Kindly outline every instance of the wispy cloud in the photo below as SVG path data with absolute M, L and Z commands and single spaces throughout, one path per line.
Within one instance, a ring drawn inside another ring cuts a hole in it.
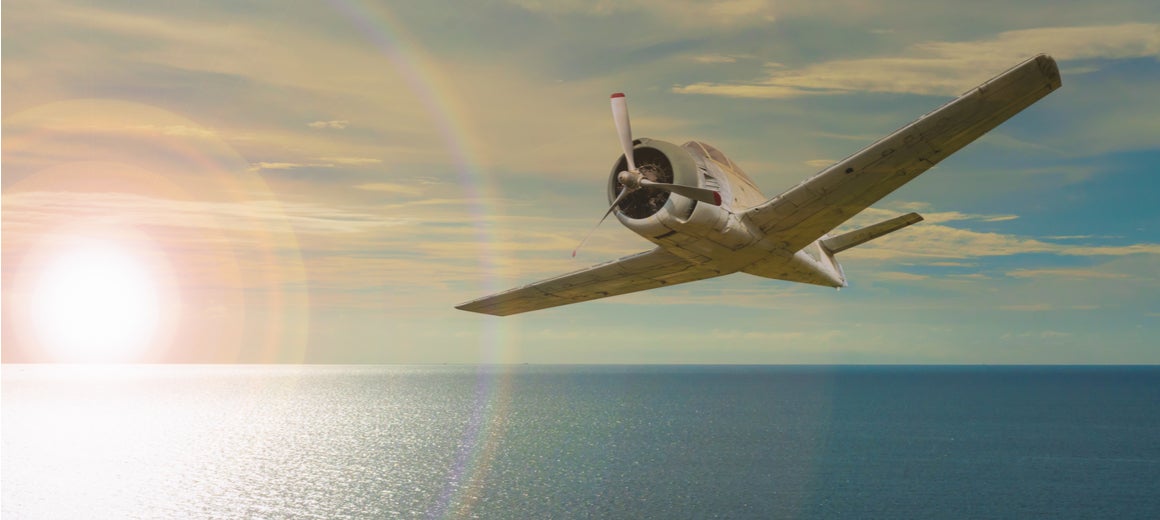
M 314 164 L 308 164 L 285 162 L 257 162 L 252 165 L 250 169 L 252 171 L 269 170 L 288 170 L 306 168 L 329 168 L 333 165 L 312 163 Z
M 813 159 L 805 161 L 805 165 L 815 168 L 824 168 L 830 166 L 838 161 L 831 159 Z
M 977 264 L 970 262 L 948 261 L 933 261 L 926 264 L 927 265 L 939 267 L 973 267 L 977 265 Z
M 675 87 L 674 92 L 690 94 L 707 94 L 733 97 L 778 98 L 857 92 L 902 93 L 951 96 L 956 95 L 1038 52 L 1049 52 L 1060 60 L 1119 59 L 1160 55 L 1160 24 L 1127 23 L 1118 25 L 1079 27 L 1050 27 L 1003 32 L 991 38 L 954 42 L 925 42 L 912 45 L 898 56 L 828 61 L 794 69 L 771 68 L 766 79 L 747 83 L 697 83 Z
M 1045 303 L 1038 303 L 1036 304 L 1002 305 L 998 307 L 1003 310 L 1025 312 L 1041 312 L 1053 310 L 1053 306 Z
M 1008 276 L 1019 278 L 1056 278 L 1058 277 L 1076 279 L 1119 279 L 1130 278 L 1128 274 L 1114 272 L 1110 272 L 1092 269 L 1070 269 L 1060 268 L 1058 269 L 1019 269 L 1008 272 Z
M 848 257 L 881 259 L 930 258 L 966 259 L 980 257 L 1006 256 L 1035 253 L 1046 253 L 1067 256 L 1122 256 L 1142 254 L 1151 255 L 1160 255 L 1160 244 L 1145 243 L 1116 246 L 1083 246 L 1050 242 L 1043 240 L 1007 234 L 975 231 L 936 224 L 920 223 L 905 230 L 882 237 L 843 254 Z
M 168 125 L 164 126 L 150 125 L 140 125 L 131 128 L 148 132 L 154 132 L 168 136 L 206 138 L 215 138 L 219 137 L 216 133 L 208 129 L 194 126 L 182 125 Z M 89 128 L 90 131 L 94 129 Z
M 166 199 L 123 193 L 46 192 L 4 193 L 3 200 L 6 225 L 22 226 L 52 222 L 83 221 L 142 226 L 211 227 L 215 229 L 274 232 L 296 230 L 309 233 L 352 233 L 384 228 L 405 223 L 407 219 L 346 210 L 312 203 L 271 200 L 256 200 L 237 202 Z
M 251 171 L 274 170 L 289 170 L 309 168 L 318 168 L 325 169 L 345 167 L 359 167 L 377 164 L 381 164 L 381 160 L 372 158 L 356 157 L 323 157 L 317 161 L 304 163 L 292 162 L 259 162 L 253 163 L 249 169 Z
M 323 157 L 319 160 L 330 163 L 346 166 L 363 166 L 383 163 L 381 159 L 364 157 Z
M 981 257 L 1006 256 L 1034 253 L 1044 253 L 1065 256 L 1094 256 L 1160 255 L 1160 243 L 1143 243 L 1111 246 L 1082 244 L 1069 240 L 1065 243 L 1056 242 L 1060 237 L 1034 238 L 994 232 L 981 232 L 948 225 L 957 222 L 1003 222 L 1017 219 L 1018 215 L 996 215 L 974 214 L 952 211 L 932 211 L 929 204 L 918 202 L 894 202 L 883 208 L 869 208 L 842 227 L 839 231 L 860 227 L 893 217 L 908 211 L 918 211 L 926 220 L 898 232 L 887 235 L 844 253 L 843 258 L 868 258 L 897 261 L 909 258 L 938 258 L 953 259 L 955 264 L 961 264 L 962 260 Z M 1080 237 L 1065 237 L 1073 240 Z
M 893 281 L 920 281 L 929 278 L 929 276 L 910 273 L 893 271 L 876 273 L 876 278 Z
M 999 338 L 1006 341 L 1017 340 L 1035 339 L 1046 340 L 1053 340 L 1075 336 L 1073 333 L 1053 330 L 1043 330 L 1041 331 L 1033 331 L 1017 333 L 1006 333 Z
M 689 59 L 695 62 L 705 64 L 735 63 L 738 57 L 722 55 L 712 55 L 704 54 L 700 55 L 690 56 Z
M 714 2 L 702 2 L 694 0 L 601 0 L 596 2 L 581 0 L 508 0 L 514 4 L 530 11 L 562 15 L 581 14 L 591 16 L 611 16 L 623 13 L 646 13 L 658 17 L 666 22 L 679 24 L 685 28 L 697 28 L 706 24 L 716 27 L 737 27 L 767 24 L 775 21 L 775 2 L 768 0 L 726 0 Z
M 378 182 L 376 183 L 368 183 L 356 185 L 355 188 L 360 190 L 390 193 L 412 197 L 420 195 L 424 192 L 424 188 L 421 186 L 393 183 Z
M 317 129 L 337 129 L 339 130 L 347 128 L 349 121 L 345 120 L 335 120 L 323 121 L 315 121 L 307 124 L 307 126 Z

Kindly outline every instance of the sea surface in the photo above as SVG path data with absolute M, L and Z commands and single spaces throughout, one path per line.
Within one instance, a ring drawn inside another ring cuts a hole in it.
M 1160 518 L 1160 367 L 503 366 L 6 366 L 2 373 L 2 452 L 0 514 L 5 518 L 484 518 L 507 519 L 592 518 Z

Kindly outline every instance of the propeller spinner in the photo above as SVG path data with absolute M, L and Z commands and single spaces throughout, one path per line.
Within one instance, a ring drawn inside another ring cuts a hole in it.
M 610 100 L 614 122 L 626 161 L 629 170 L 620 172 L 617 177 L 618 183 L 624 186 L 607 211 L 573 251 L 571 256 L 576 257 L 577 252 L 600 225 L 614 210 L 627 194 L 645 187 L 666 191 L 705 203 L 717 206 L 721 205 L 721 198 L 718 192 L 693 186 L 679 185 L 654 181 L 647 178 L 637 169 L 634 158 L 632 135 L 625 94 L 621 93 L 613 93 Z

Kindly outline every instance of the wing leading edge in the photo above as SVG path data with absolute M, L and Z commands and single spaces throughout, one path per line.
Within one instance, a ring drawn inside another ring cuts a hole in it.
M 458 305 L 457 309 L 499 316 L 504 316 L 590 300 L 715 277 L 726 274 L 699 267 L 660 248 L 640 253 L 590 267 L 557 277 L 541 281 Z
M 947 157 L 1061 86 L 1061 78 L 1055 61 L 1049 56 L 1041 54 L 1014 67 L 840 162 L 833 165 L 780 195 L 746 212 L 746 217 L 759 226 L 771 239 L 782 242 L 789 251 L 798 251 Z

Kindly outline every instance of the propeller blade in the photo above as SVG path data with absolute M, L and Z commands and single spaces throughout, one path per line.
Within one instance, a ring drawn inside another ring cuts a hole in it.
M 720 207 L 722 201 L 719 193 L 712 190 L 689 186 L 655 182 L 647 179 L 641 179 L 639 182 L 641 186 L 653 188 L 671 192 L 705 203 Z
M 626 187 L 616 198 L 600 220 L 588 233 L 573 251 L 571 256 L 575 258 L 578 251 L 590 237 L 594 232 L 611 213 L 629 192 L 634 191 Z
M 632 135 L 625 95 L 622 93 L 615 93 L 611 95 L 611 105 L 614 121 L 623 151 L 626 158 L 629 171 L 636 171 L 636 167 L 633 154 Z

